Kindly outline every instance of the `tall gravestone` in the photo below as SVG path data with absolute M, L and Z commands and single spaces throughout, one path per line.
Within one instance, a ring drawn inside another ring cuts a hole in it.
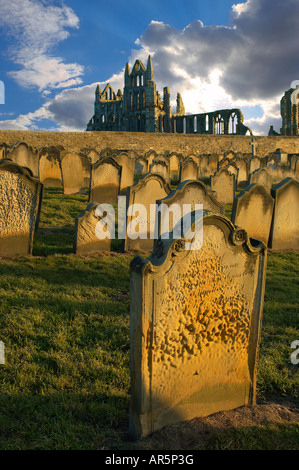
M 72 153 L 67 151 L 62 151 L 60 154 L 60 159 L 62 176 L 64 192 L 67 195 L 80 193 L 84 193 L 87 187 L 89 187 L 90 175 L 90 163 L 89 159 L 85 156 L 81 154 Z
M 135 163 L 135 159 L 131 157 L 125 152 L 121 152 L 115 156 L 114 159 L 118 165 L 120 165 L 122 169 L 121 173 L 120 190 L 119 188 L 120 194 L 126 194 L 127 187 L 133 185 L 134 179 Z
M 208 215 L 203 218 L 203 246 L 197 250 L 186 250 L 186 240 L 190 235 L 180 239 L 158 240 L 151 256 L 147 260 L 137 255 L 131 263 L 130 293 L 131 297 L 130 316 L 131 374 L 130 434 L 136 439 L 143 438 L 167 425 L 255 403 L 256 389 L 257 358 L 261 328 L 266 268 L 266 246 L 262 243 L 251 244 L 245 231 L 234 226 L 227 218 L 217 215 Z
M 165 198 L 171 191 L 170 187 L 161 175 L 153 174 L 148 174 L 143 177 L 134 185 L 128 188 L 126 199 L 127 210 L 126 213 L 126 237 L 123 244 L 123 250 L 128 251 L 140 250 L 143 251 L 151 251 L 154 244 L 154 236 L 157 231 L 157 214 L 155 209 L 150 205 L 155 205 L 157 200 Z
M 11 161 L 7 160 L 0 161 L 0 256 L 23 255 L 27 255 L 32 253 L 34 233 L 38 224 L 41 205 L 43 187 L 38 178 L 33 177 L 28 171 Z
M 238 194 L 234 200 L 231 219 L 234 224 L 245 229 L 250 237 L 261 241 L 268 245 L 273 213 L 274 201 L 269 188 L 259 184 L 251 184 Z
M 224 214 L 225 207 L 216 200 L 210 188 L 200 181 L 189 180 L 182 183 L 165 198 L 156 202 L 159 205 L 166 205 L 170 209 L 172 205 L 173 212 L 169 211 L 169 220 L 167 220 L 160 209 L 158 216 L 158 234 L 160 235 L 165 231 L 172 231 L 175 223 L 179 221 L 184 214 L 184 210 L 187 212 L 195 211 L 197 205 L 202 204 L 205 211 L 209 211 L 220 214 Z
M 222 204 L 233 204 L 234 199 L 235 195 L 236 185 L 236 179 L 234 174 L 232 174 L 224 168 L 220 168 L 215 174 L 210 177 L 212 191 L 214 191 L 216 199 Z
M 40 151 L 39 160 L 39 178 L 44 187 L 62 187 L 62 176 L 60 162 L 60 150 L 53 146 L 51 147 L 44 148 Z
M 179 177 L 180 183 L 181 183 L 188 180 L 197 180 L 198 178 L 198 166 L 196 163 L 193 159 L 194 158 L 188 158 L 187 160 L 181 163 L 180 172 L 180 179 Z
M 93 202 L 115 204 L 118 202 L 118 196 L 120 191 L 120 187 L 122 167 L 111 157 L 102 157 L 99 161 L 91 165 L 91 179 L 89 201 Z
M 269 243 L 269 247 L 276 250 L 299 250 L 299 182 L 291 178 L 286 178 L 272 188 L 271 193 L 275 200 L 274 210 Z

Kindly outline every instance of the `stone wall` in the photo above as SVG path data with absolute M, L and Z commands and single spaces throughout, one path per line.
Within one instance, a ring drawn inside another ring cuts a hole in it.
M 210 154 L 217 153 L 222 154 L 229 150 L 244 153 L 252 153 L 251 136 L 213 135 L 162 134 L 126 132 L 62 132 L 32 131 L 0 130 L 0 142 L 8 145 L 12 145 L 19 141 L 24 141 L 33 147 L 53 146 L 62 145 L 67 151 L 77 152 L 86 147 L 95 148 L 100 151 L 106 147 L 124 149 L 132 149 L 139 153 L 144 153 L 151 149 L 155 150 L 159 153 L 176 151 L 186 156 L 192 153 L 199 154 Z M 256 155 L 263 157 L 274 151 L 278 148 L 281 148 L 288 153 L 299 153 L 299 136 L 264 136 L 262 137 L 255 137 L 255 151 Z

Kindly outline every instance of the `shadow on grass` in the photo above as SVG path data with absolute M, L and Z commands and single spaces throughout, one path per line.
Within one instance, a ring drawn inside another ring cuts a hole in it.
M 97 450 L 121 447 L 124 437 L 126 437 L 128 416 L 128 401 L 125 397 L 110 396 L 103 394 L 83 395 L 66 392 L 47 396 L 36 395 L 30 396 L 0 394 L 1 413 L 0 432 L 0 450 L 31 450 L 35 449 L 48 450 L 62 450 L 75 449 Z

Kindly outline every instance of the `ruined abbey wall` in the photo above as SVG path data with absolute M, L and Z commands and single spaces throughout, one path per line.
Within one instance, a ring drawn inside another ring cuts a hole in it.
M 5 130 L 0 130 L 0 144 L 4 143 L 10 146 L 19 141 L 24 141 L 29 145 L 33 147 L 40 148 L 46 146 L 55 146 L 59 145 L 72 152 L 78 152 L 83 148 L 89 147 L 100 151 L 106 147 L 133 150 L 137 152 L 144 153 L 151 149 L 155 150 L 158 154 L 169 150 L 171 152 L 176 151 L 186 156 L 192 153 L 200 154 L 223 153 L 229 150 L 244 153 L 252 153 L 252 148 L 251 144 L 252 138 L 249 136 L 227 135 L 205 135 L 169 134 L 130 132 L 60 132 Z M 261 137 L 254 137 L 255 147 L 255 154 L 261 157 L 265 156 L 279 148 L 283 149 L 286 153 L 299 153 L 299 136 L 263 136 Z

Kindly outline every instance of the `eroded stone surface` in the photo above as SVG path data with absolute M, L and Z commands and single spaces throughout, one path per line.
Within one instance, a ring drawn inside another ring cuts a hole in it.
M 37 178 L 31 176 L 19 166 L 11 162 L 0 162 L 0 256 L 6 256 L 24 254 L 31 254 L 32 250 L 34 232 L 38 222 L 42 193 L 42 186 Z
M 196 251 L 185 251 L 183 240 L 157 242 L 158 246 L 147 260 L 137 257 L 131 263 L 131 317 L 131 364 L 132 396 L 130 412 L 130 431 L 134 438 L 144 437 L 166 425 L 254 403 L 255 399 L 256 365 L 264 291 L 266 256 L 266 247 L 262 244 L 254 248 L 250 243 L 244 230 L 236 229 L 230 221 L 221 216 L 213 215 L 204 217 L 204 240 L 202 248 Z

